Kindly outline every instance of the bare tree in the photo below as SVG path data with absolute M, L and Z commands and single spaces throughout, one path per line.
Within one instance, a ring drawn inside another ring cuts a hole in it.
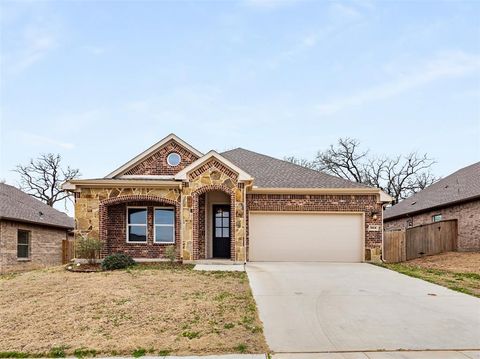
M 394 199 L 394 204 L 408 197 L 438 180 L 431 172 L 431 166 L 436 162 L 425 154 L 420 156 L 416 151 L 404 156 L 400 155 L 392 158 L 385 156 L 371 156 L 368 150 L 361 150 L 359 140 L 341 137 L 336 145 L 331 145 L 326 151 L 319 151 L 314 161 L 310 161 L 293 157 L 286 157 L 285 160 L 334 175 L 349 180 L 380 188 Z
M 65 168 L 61 168 L 61 156 L 57 154 L 48 153 L 50 154 L 42 154 L 38 159 L 31 159 L 28 165 L 18 165 L 14 171 L 20 174 L 20 188 L 27 193 L 53 207 L 55 203 L 63 200 L 69 198 L 69 193 L 63 190 L 60 186 L 65 182 L 81 175 L 78 169 L 72 169 L 69 165 Z

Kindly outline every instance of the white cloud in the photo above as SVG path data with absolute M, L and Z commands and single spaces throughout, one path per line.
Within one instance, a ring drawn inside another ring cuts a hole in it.
M 331 15 L 337 16 L 350 19 L 360 18 L 362 15 L 357 9 L 344 3 L 335 2 L 333 3 L 332 3 L 329 10 L 330 10 Z
M 353 106 L 358 106 L 396 96 L 413 89 L 441 79 L 450 78 L 461 77 L 480 70 L 480 55 L 461 52 L 454 52 L 440 55 L 426 62 L 422 65 L 416 66 L 416 70 L 379 85 L 368 88 L 362 91 L 345 97 L 334 99 L 316 106 L 318 113 L 323 114 L 331 114 Z M 399 68 L 396 73 L 403 73 Z
M 19 41 L 21 46 L 12 52 L 8 52 L 4 56 L 6 63 L 6 67 L 9 73 L 15 74 L 23 71 L 30 67 L 42 59 L 53 49 L 58 45 L 57 39 L 55 37 L 50 31 L 36 26 L 27 26 L 23 33 L 22 37 Z
M 18 134 L 21 140 L 29 144 L 40 145 L 51 145 L 62 148 L 68 150 L 72 149 L 76 146 L 72 143 L 64 142 L 60 141 L 44 136 L 27 132 L 19 131 Z
M 58 12 L 54 11 L 50 3 L 46 2 L 18 1 L 14 1 L 7 4 L 2 4 L 0 23 L 2 34 L 2 62 L 4 74 L 10 75 L 14 75 L 26 70 L 43 60 L 50 54 L 52 50 L 59 46 L 60 38 L 66 33 L 63 31 L 63 21 Z

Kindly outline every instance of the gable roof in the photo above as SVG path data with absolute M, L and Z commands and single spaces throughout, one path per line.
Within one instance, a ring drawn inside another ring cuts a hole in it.
M 175 179 L 184 180 L 187 178 L 187 174 L 209 160 L 213 158 L 217 159 L 219 161 L 225 165 L 238 174 L 238 180 L 243 181 L 253 180 L 253 177 L 242 169 L 237 166 L 229 160 L 215 151 L 211 150 L 205 155 L 189 165 L 179 172 L 174 176 Z
M 164 145 L 170 141 L 173 140 L 199 157 L 203 157 L 202 153 L 181 139 L 177 136 L 172 133 L 167 136 L 123 165 L 107 175 L 105 178 L 113 178 L 125 172 L 159 149 Z
M 6 184 L 0 183 L 0 219 L 6 219 L 39 224 L 70 229 L 74 229 L 74 220 L 66 214 L 55 209 L 38 200 L 15 187 Z
M 221 155 L 243 169 L 254 177 L 254 186 L 265 188 L 369 188 L 362 184 L 342 179 L 325 173 L 310 169 L 282 160 L 278 159 L 241 148 L 237 148 L 221 153 Z
M 452 205 L 456 203 L 463 202 L 477 198 L 480 198 L 480 161 L 469 166 L 465 167 L 442 179 L 419 192 L 393 206 L 386 209 L 384 213 L 384 219 L 391 219 L 432 209 Z

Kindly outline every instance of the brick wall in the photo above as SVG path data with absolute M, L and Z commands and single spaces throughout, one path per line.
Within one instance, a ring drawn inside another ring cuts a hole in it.
M 382 242 L 382 231 L 374 232 L 369 232 L 367 229 L 369 224 L 376 225 L 382 225 L 382 205 L 378 203 L 376 196 L 372 195 L 305 195 L 283 194 L 247 194 L 247 211 L 304 211 L 333 212 L 365 212 L 365 249 L 377 249 L 381 248 Z M 377 219 L 372 218 L 372 212 L 377 212 Z M 247 225 L 247 248 L 248 246 L 248 223 Z
M 0 223 L 0 273 L 19 271 L 58 265 L 62 265 L 62 242 L 67 236 L 67 230 L 57 228 L 2 220 Z M 17 233 L 18 229 L 30 231 L 30 258 L 26 261 L 17 259 Z
M 404 228 L 408 228 L 408 219 L 412 220 L 412 225 L 416 226 L 424 224 L 432 223 L 432 216 L 439 214 L 442 214 L 442 220 L 457 219 L 458 223 L 458 251 L 480 251 L 480 200 L 477 200 L 441 209 L 414 215 L 410 218 L 404 217 L 398 219 L 390 220 L 386 219 L 384 225 L 385 230 L 390 230 Z
M 125 253 L 135 258 L 159 259 L 165 258 L 165 249 L 169 244 L 155 243 L 154 240 L 153 218 L 154 212 L 154 207 L 161 206 L 170 206 L 163 203 L 157 203 L 149 201 L 132 201 L 130 202 L 110 205 L 106 207 L 105 229 L 106 233 L 105 245 L 102 251 L 102 256 L 114 253 L 121 252 Z M 126 238 L 126 214 L 127 206 L 136 206 L 147 207 L 147 243 L 127 243 Z M 175 210 L 175 242 L 177 259 L 180 259 L 180 238 L 179 211 Z
M 198 156 L 191 152 L 172 140 L 163 146 L 144 160 L 136 165 L 125 173 L 125 175 L 174 175 L 193 162 L 198 159 Z M 173 152 L 177 152 L 181 157 L 181 160 L 180 164 L 174 167 L 168 165 L 167 160 L 168 155 Z

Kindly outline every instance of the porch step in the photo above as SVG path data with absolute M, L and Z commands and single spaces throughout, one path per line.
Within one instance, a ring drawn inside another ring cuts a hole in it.
M 184 263 L 188 263 L 206 265 L 242 265 L 245 263 L 241 262 L 237 262 L 227 259 L 203 259 L 205 260 L 200 260 L 184 261 Z

